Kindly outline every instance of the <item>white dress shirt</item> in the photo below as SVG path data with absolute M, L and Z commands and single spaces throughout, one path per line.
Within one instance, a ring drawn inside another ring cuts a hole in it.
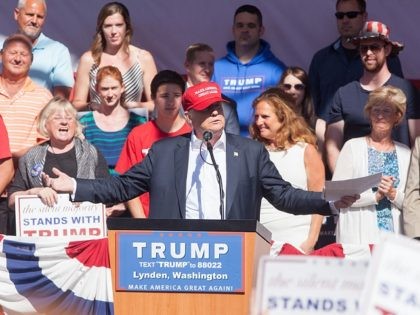
M 188 168 L 186 186 L 186 219 L 221 219 L 220 208 L 220 202 L 219 185 L 217 181 L 216 171 L 213 165 L 205 142 L 199 139 L 192 132 L 189 153 Z M 221 137 L 215 144 L 213 148 L 213 153 L 221 175 L 223 187 L 223 191 L 226 192 L 226 136 L 223 130 Z M 226 198 L 224 198 L 224 207 L 226 210 Z

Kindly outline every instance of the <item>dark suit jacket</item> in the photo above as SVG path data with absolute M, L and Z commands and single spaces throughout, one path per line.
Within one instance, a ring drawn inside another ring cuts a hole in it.
M 123 175 L 104 180 L 87 180 L 77 179 L 77 188 L 74 201 L 86 201 L 108 203 L 117 203 L 129 200 L 147 191 L 150 191 L 150 218 L 163 219 L 178 219 L 185 218 L 186 192 L 186 175 L 187 177 L 190 135 L 164 139 L 155 143 L 149 151 L 143 162 L 135 165 Z M 299 214 L 319 213 L 325 215 L 331 214 L 328 203 L 321 198 L 321 193 L 311 192 L 295 189 L 287 182 L 282 179 L 274 165 L 269 158 L 269 154 L 262 144 L 256 141 L 238 136 L 226 134 L 226 173 L 226 219 L 259 219 L 261 199 L 264 197 L 277 208 L 290 213 Z M 217 208 L 219 203 L 214 203 Z
M 237 110 L 237 102 L 232 99 L 223 94 L 222 93 L 222 98 L 226 101 L 223 105 L 223 109 L 225 120 L 225 127 L 224 129 L 226 133 L 234 134 L 236 135 L 240 135 L 240 128 L 238 115 Z

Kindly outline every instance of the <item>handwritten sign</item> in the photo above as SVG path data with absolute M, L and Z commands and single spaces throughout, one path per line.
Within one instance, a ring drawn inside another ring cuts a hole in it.
M 366 280 L 366 284 L 362 296 L 361 304 L 362 314 L 367 315 L 397 315 L 420 314 L 420 242 L 405 237 L 392 234 L 388 234 L 382 240 L 374 249 L 371 263 Z
M 138 231 L 134 232 L 118 232 L 116 236 L 117 248 L 117 260 L 116 287 L 117 291 L 145 291 L 188 292 L 204 292 L 233 293 L 244 292 L 243 266 L 244 252 L 244 234 L 239 232 L 204 232 L 182 231 Z
M 50 207 L 42 203 L 41 199 L 33 195 L 28 195 L 16 196 L 16 228 L 17 236 L 35 237 L 50 236 L 64 237 L 77 236 L 103 237 L 107 235 L 106 230 L 106 223 L 105 206 L 102 204 L 94 204 L 89 202 L 73 203 L 69 200 L 69 195 L 65 194 L 59 194 L 58 202 L 55 206 Z
M 277 314 L 281 315 L 296 314 L 356 314 L 359 308 L 359 300 L 368 266 L 368 261 L 361 261 L 347 260 L 329 257 L 329 258 L 310 256 L 284 256 L 274 257 L 264 256 L 260 260 L 254 309 L 254 314 Z

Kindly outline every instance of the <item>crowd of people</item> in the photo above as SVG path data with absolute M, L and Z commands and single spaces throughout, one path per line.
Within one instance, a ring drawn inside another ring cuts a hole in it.
M 366 0 L 337 0 L 335 13 L 339 39 L 314 54 L 308 72 L 296 65 L 287 66 L 270 51 L 270 44 L 263 39 L 264 32 L 263 15 L 254 5 L 243 5 L 235 10 L 232 29 L 233 40 L 227 44 L 227 55 L 217 60 L 212 47 L 205 43 L 194 43 L 187 47 L 184 61 L 185 75 L 169 70 L 158 71 L 152 53 L 131 44 L 133 30 L 129 11 L 122 2 L 109 2 L 99 11 L 91 47 L 81 56 L 74 76 L 68 47 L 44 35 L 42 29 L 47 17 L 46 0 L 19 0 L 14 13 L 18 29 L 1 43 L 0 110 L 0 234 L 14 234 L 15 196 L 24 194 L 37 195 L 46 205 L 53 206 L 57 199 L 57 192 L 69 192 L 74 201 L 102 202 L 107 205 L 107 215 L 138 218 L 193 219 L 257 219 L 273 233 L 272 253 L 276 254 L 281 243 L 291 243 L 308 255 L 316 247 L 326 218 L 336 218 L 337 243 L 375 244 L 382 232 L 405 234 L 410 237 L 420 237 L 420 217 L 417 205 L 420 201 L 419 167 L 420 133 L 420 107 L 415 89 L 403 76 L 398 54 L 403 48 L 403 44 L 391 40 L 389 28 L 383 22 L 367 21 Z M 323 201 L 322 192 L 326 179 L 341 180 L 376 174 L 382 173 L 381 183 L 360 195 L 349 195 L 332 202 Z

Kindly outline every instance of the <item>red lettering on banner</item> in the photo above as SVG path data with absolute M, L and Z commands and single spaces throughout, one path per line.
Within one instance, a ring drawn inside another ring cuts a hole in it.
M 22 231 L 23 235 L 31 237 L 36 236 L 81 236 L 79 235 L 88 236 L 97 236 L 101 235 L 101 230 L 98 228 L 70 228 L 68 229 L 53 229 L 31 230 L 26 230 Z

